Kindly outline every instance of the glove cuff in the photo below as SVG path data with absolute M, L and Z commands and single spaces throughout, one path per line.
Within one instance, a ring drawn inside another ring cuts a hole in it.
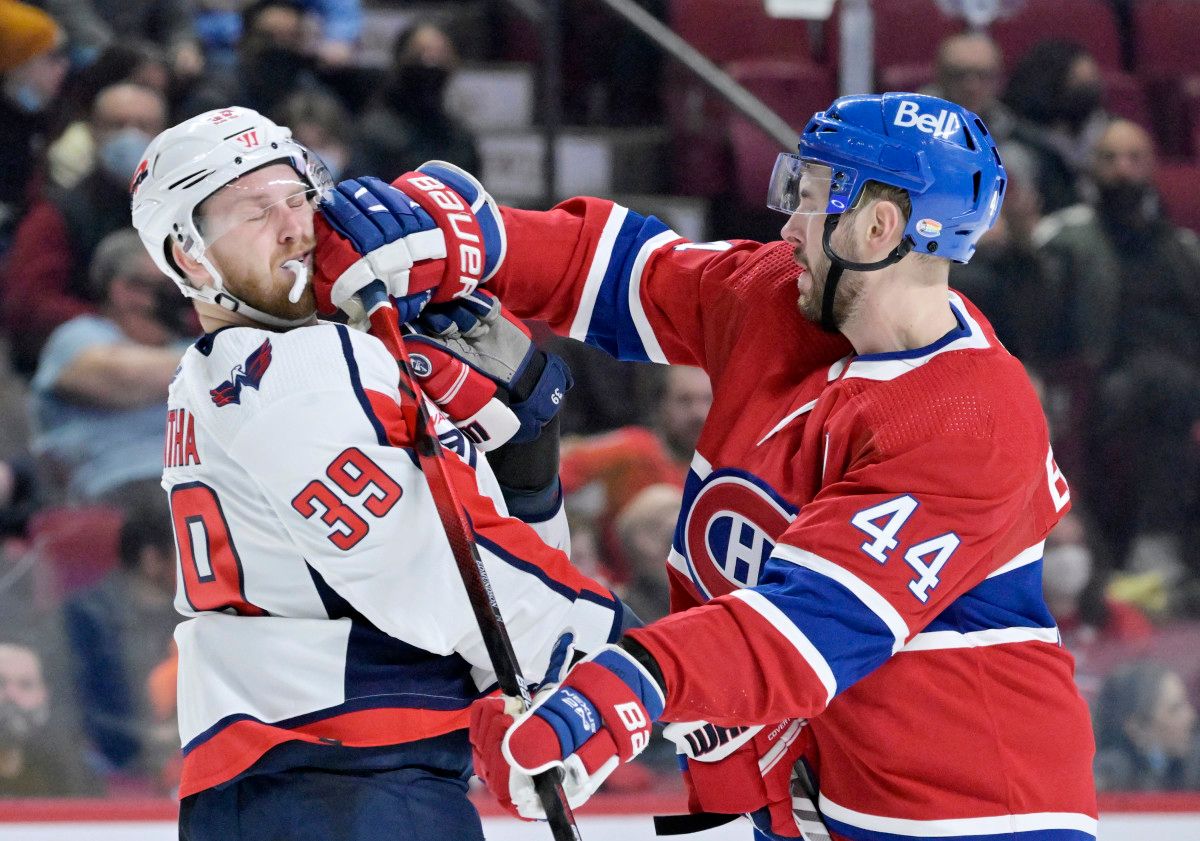
M 528 391 L 528 397 L 518 402 L 510 402 L 510 406 L 522 424 L 517 433 L 510 439 L 510 443 L 522 443 L 534 440 L 549 421 L 557 415 L 566 393 L 575 383 L 567 365 L 559 356 L 541 350 L 545 357 L 545 363 L 536 381 Z

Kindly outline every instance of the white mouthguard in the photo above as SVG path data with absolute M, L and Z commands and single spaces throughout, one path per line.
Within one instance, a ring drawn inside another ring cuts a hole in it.
M 308 271 L 306 266 L 301 261 L 293 259 L 288 261 L 283 264 L 283 268 L 291 270 L 295 275 L 295 281 L 288 294 L 288 298 L 291 303 L 298 303 L 308 281 Z

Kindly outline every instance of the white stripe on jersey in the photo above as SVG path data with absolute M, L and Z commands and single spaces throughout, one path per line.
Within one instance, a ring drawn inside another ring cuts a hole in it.
M 1006 563 L 987 576 L 987 578 L 994 578 L 1042 559 L 1044 555 L 1045 540 L 1021 552 L 1010 561 Z
M 610 263 L 615 242 L 629 212 L 626 208 L 614 204 L 603 229 L 581 293 L 576 313 L 571 325 L 569 334 L 571 338 L 581 341 L 586 340 L 598 294 Z
M 899 653 L 953 649 L 973 648 L 1012 643 L 1035 641 L 1057 644 L 1060 638 L 1057 627 L 1046 628 L 1036 627 L 1013 627 L 990 629 L 970 632 L 946 631 L 937 631 L 918 633 L 901 649 Z
M 820 811 L 833 820 L 871 831 L 926 838 L 985 835 L 1007 835 L 1011 833 L 1061 829 L 1096 834 L 1099 821 L 1085 814 L 1052 812 L 934 820 L 917 820 L 885 817 L 854 811 L 832 801 L 823 793 L 820 797 Z
M 658 234 L 643 244 L 636 257 L 632 267 L 628 295 L 631 317 L 650 361 L 663 364 L 668 362 L 646 316 L 640 297 L 640 288 L 645 267 L 652 253 L 670 242 L 681 239 L 677 233 L 669 229 Z
M 894 636 L 893 653 L 901 649 L 910 632 L 907 624 L 893 605 L 866 583 L 848 570 L 810 552 L 784 543 L 778 543 L 771 555 L 812 570 L 825 577 L 832 579 L 845 587 L 887 626 Z
M 730 595 L 741 600 L 763 617 L 791 643 L 813 670 L 827 692 L 826 705 L 837 693 L 837 682 L 830 666 L 818 649 L 798 627 L 777 607 L 756 590 L 741 589 L 733 591 Z

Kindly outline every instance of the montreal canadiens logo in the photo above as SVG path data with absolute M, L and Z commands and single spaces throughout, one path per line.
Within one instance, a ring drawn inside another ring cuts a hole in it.
M 427 377 L 431 374 L 433 369 L 430 360 L 424 355 L 417 353 L 411 353 L 410 358 L 412 371 L 417 376 L 423 378 Z
M 775 540 L 796 517 L 796 510 L 782 501 L 770 486 L 757 477 L 743 471 L 720 470 L 713 473 L 705 480 L 693 501 L 684 525 L 684 548 L 696 582 L 708 597 L 717 597 L 739 588 L 757 585 L 763 568 L 775 545 Z

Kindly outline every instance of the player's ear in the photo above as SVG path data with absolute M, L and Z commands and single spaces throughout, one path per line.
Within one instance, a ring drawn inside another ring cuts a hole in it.
M 902 238 L 906 222 L 903 213 L 897 204 L 887 199 L 878 199 L 869 207 L 868 244 L 870 251 L 880 250 L 881 254 L 885 254 L 895 248 Z
M 207 269 L 199 262 L 185 253 L 177 243 L 171 243 L 171 256 L 174 262 L 193 285 L 199 288 L 211 284 L 211 276 Z

